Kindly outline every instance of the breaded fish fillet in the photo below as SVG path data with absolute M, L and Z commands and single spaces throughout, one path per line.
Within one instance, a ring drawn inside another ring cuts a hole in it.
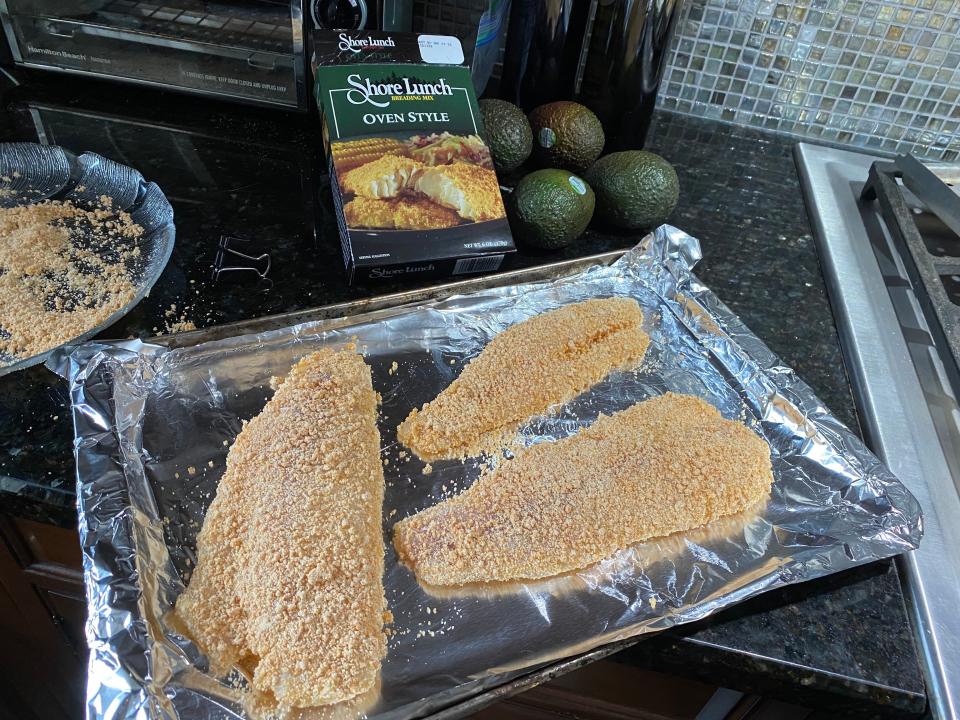
M 348 227 L 379 228 L 391 229 L 395 228 L 396 201 L 375 199 L 358 196 L 343 206 L 344 217 Z
M 252 671 L 252 690 L 274 696 L 282 706 L 305 707 L 340 702 L 372 688 L 387 647 L 383 627 L 385 610 L 381 519 L 384 485 L 376 423 L 377 401 L 368 367 L 355 351 L 324 349 L 299 361 L 262 411 L 245 425 L 227 456 L 227 468 L 198 537 L 198 562 L 187 590 L 179 597 L 175 611 L 221 673 L 238 662 Z
M 456 212 L 436 204 L 429 200 L 421 198 L 409 200 L 401 199 L 397 204 L 394 220 L 396 229 L 432 229 L 454 227 L 462 221 Z
M 482 221 L 505 217 L 505 211 L 495 171 L 467 163 L 456 162 L 450 165 L 428 167 L 416 176 L 415 188 L 435 203 L 453 209 L 464 219 L 474 221 Z
M 379 199 L 395 198 L 403 191 L 413 187 L 417 176 L 426 167 L 421 163 L 408 157 L 394 155 L 386 155 L 378 159 L 355 168 L 343 174 L 340 179 L 342 191 L 360 197 Z
M 423 459 L 453 458 L 477 453 L 516 429 L 526 420 L 572 398 L 607 376 L 612 370 L 639 362 L 647 348 L 650 339 L 641 328 L 643 317 L 637 302 L 629 297 L 591 300 L 562 307 L 511 326 L 496 336 L 445 390 L 419 410 L 414 409 L 398 428 L 397 438 Z
M 635 543 L 703 525 L 722 516 L 740 512 L 766 497 L 772 484 L 770 449 L 765 441 L 742 424 L 724 419 L 714 407 L 696 397 L 669 393 L 599 420 L 572 437 L 530 446 L 479 479 L 462 494 L 398 522 L 393 539 L 399 556 L 424 583 L 443 586 L 480 582 L 542 578 L 585 567 Z
M 353 227 L 392 229 L 432 229 L 452 227 L 460 223 L 460 218 L 454 211 L 437 205 L 423 198 L 402 198 L 394 200 L 382 200 L 360 197 L 356 197 L 344 206 L 344 214 L 347 225 Z

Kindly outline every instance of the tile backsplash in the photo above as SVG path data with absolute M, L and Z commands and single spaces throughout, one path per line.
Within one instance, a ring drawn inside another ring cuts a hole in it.
M 763 0 L 685 0 L 660 90 L 660 106 L 681 112 L 790 133 L 819 140 L 895 152 L 911 152 L 930 159 L 956 160 L 960 153 L 960 2 L 949 0 L 898 0 L 892 3 L 860 0 L 801 0 L 792 3 Z

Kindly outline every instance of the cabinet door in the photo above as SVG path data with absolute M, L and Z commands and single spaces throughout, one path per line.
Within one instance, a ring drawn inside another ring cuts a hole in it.
M 0 515 L 0 630 L 4 639 L 0 646 L 0 671 L 5 679 L 0 684 L 0 718 L 6 714 L 24 720 L 78 720 L 83 717 L 86 656 L 87 652 L 83 631 L 85 608 L 78 535 L 76 531 Z

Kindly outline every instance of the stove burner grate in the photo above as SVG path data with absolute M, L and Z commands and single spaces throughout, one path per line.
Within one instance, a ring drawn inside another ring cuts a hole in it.
M 951 187 L 953 180 L 960 184 L 960 168 L 951 166 L 928 167 L 912 156 L 902 155 L 894 161 L 877 161 L 872 165 L 867 182 L 860 195 L 863 202 L 877 201 L 884 221 L 900 253 L 917 297 L 920 302 L 938 346 L 949 348 L 955 368 L 960 366 L 960 290 L 960 197 Z M 904 187 L 917 197 L 931 214 L 936 216 L 956 238 L 931 244 L 918 227 L 919 210 L 913 208 L 904 194 Z

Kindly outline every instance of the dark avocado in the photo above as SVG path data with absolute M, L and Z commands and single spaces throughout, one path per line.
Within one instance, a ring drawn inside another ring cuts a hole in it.
M 512 228 L 516 238 L 528 245 L 545 249 L 556 249 L 568 245 L 582 235 L 593 215 L 595 200 L 594 192 L 583 179 L 567 171 L 559 169 L 542 169 L 524 176 L 517 185 L 510 197 L 509 205 Z
M 674 169 L 663 157 L 647 151 L 625 151 L 608 154 L 596 161 L 587 174 L 587 179 L 595 191 L 598 217 L 616 227 L 633 230 L 650 229 L 665 222 L 677 204 L 679 196 L 679 181 Z

